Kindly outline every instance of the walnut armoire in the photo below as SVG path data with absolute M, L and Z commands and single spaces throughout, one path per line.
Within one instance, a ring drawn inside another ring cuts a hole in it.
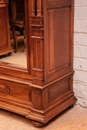
M 0 62 L 0 108 L 16 113 L 20 114 L 32 120 L 33 124 L 39 127 L 48 123 L 51 119 L 57 115 L 65 109 L 74 104 L 75 100 L 73 89 L 73 11 L 73 4 L 74 6 L 73 0 L 24 0 L 25 20 L 26 31 L 27 43 L 26 41 L 27 69 L 23 68 L 12 66 L 3 62 Z M 9 0 L 0 0 L 0 55 L 7 53 L 12 53 L 13 50 L 10 45 L 9 34 L 9 21 L 8 8 Z

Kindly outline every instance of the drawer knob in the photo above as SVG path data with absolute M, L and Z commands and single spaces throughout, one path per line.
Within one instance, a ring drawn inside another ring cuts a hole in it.
M 10 92 L 10 88 L 8 86 L 0 85 L 0 92 L 7 94 L 11 93 Z

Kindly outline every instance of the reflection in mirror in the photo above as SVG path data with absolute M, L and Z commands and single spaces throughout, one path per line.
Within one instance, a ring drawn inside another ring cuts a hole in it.
M 24 0 L 9 0 L 8 11 L 9 17 L 8 15 L 9 27 L 9 41 L 13 51 L 8 53 L 9 54 L 0 55 L 0 62 L 5 63 L 3 64 L 10 65 L 16 67 L 28 68 L 27 67 L 27 60 L 26 56 L 27 58 L 26 49 L 26 37 L 25 24 L 24 5 Z

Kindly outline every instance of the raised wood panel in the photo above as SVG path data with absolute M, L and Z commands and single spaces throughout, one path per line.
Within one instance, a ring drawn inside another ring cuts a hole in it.
M 73 94 L 72 87 L 72 83 L 73 85 L 72 80 L 72 75 L 70 75 L 66 77 L 65 78 L 54 83 L 48 86 L 48 88 L 45 88 L 43 94 L 44 92 L 44 94 L 46 98 L 46 99 L 47 100 L 43 99 L 44 104 L 44 108 L 48 108 L 47 107 L 56 103 L 58 104 L 59 103 L 68 98 L 68 96 L 72 95 Z
M 56 0 L 53 5 L 55 4 L 55 7 L 52 7 L 53 0 L 48 0 L 47 2 L 47 6 L 45 11 L 44 12 L 46 16 L 44 19 L 44 25 L 45 23 L 44 32 L 44 36 L 45 49 L 44 47 L 45 55 L 45 82 L 49 82 L 60 77 L 61 76 L 65 75 L 71 71 L 72 71 L 73 74 L 73 57 L 72 59 L 73 52 L 73 48 L 72 43 L 73 45 L 73 39 L 72 35 L 73 31 L 73 10 L 72 5 L 73 7 L 73 1 L 71 0 L 65 0 L 59 1 L 61 0 Z M 59 6 L 60 4 L 61 6 L 61 7 Z M 49 4 L 49 8 L 48 6 Z
M 48 39 L 49 39 L 48 44 L 49 48 L 48 53 L 47 57 L 48 55 L 48 60 L 49 72 L 47 73 L 53 73 L 51 72 L 56 71 L 63 68 L 63 67 L 68 66 L 70 61 L 69 60 L 70 54 L 69 45 L 70 47 L 69 42 L 69 21 L 70 23 L 69 18 L 69 8 L 62 8 L 64 9 L 50 10 L 48 12 L 48 23 L 49 21 L 48 30 L 49 30 Z
M 49 99 L 48 100 L 50 101 L 61 95 L 67 91 L 71 90 L 70 89 L 69 80 L 69 79 L 62 82 L 53 84 L 48 90 L 48 92 L 49 98 L 48 96 Z

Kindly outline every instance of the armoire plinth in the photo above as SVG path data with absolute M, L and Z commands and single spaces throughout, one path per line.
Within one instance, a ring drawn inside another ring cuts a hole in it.
M 33 124 L 38 127 L 42 126 L 46 124 L 54 117 L 67 108 L 75 103 L 75 99 L 73 91 L 73 34 L 73 15 L 74 10 L 73 6 L 74 4 L 73 0 L 24 0 L 24 11 L 26 34 L 26 53 L 27 59 L 26 68 L 17 67 L 13 65 L 0 61 L 0 108 L 16 113 L 20 114 L 32 120 Z M 8 10 L 9 0 L 0 0 L 0 56 L 10 53 L 14 51 L 10 44 L 9 23 L 9 15 Z M 22 59 L 21 55 L 20 56 Z

